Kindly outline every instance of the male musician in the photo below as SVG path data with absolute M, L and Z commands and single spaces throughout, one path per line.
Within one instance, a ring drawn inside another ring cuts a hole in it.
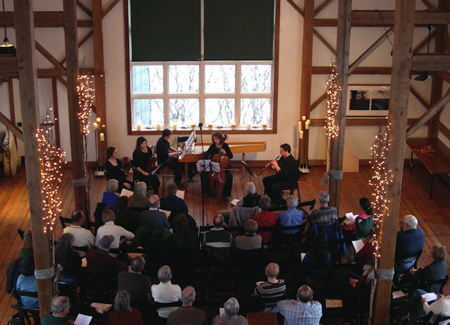
M 298 170 L 296 162 L 294 158 L 291 154 L 291 149 L 290 145 L 285 143 L 280 146 L 280 155 L 281 157 L 279 161 L 275 159 L 268 163 L 265 167 L 270 167 L 276 171 L 275 175 L 268 176 L 263 179 L 263 183 L 265 188 L 265 192 L 271 199 L 275 205 L 286 205 L 286 201 L 282 197 L 282 190 L 290 189 L 297 180 Z
M 177 150 L 170 145 L 168 141 L 171 138 L 172 132 L 170 129 L 164 129 L 161 136 L 157 142 L 156 148 L 156 152 L 159 165 L 162 165 L 162 167 L 168 167 L 174 171 L 175 175 L 175 179 L 174 184 L 179 188 L 184 188 L 184 183 L 183 185 L 181 181 L 182 175 L 181 176 L 182 170 L 180 164 L 178 161 L 178 157 L 181 153 L 181 151 Z

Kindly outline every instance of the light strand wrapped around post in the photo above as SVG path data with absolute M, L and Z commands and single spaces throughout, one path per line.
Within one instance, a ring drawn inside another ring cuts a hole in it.
M 340 103 L 338 99 L 338 95 L 343 89 L 338 85 L 337 80 L 338 73 L 337 72 L 337 67 L 334 59 L 330 67 L 332 72 L 327 81 L 327 92 L 326 90 L 327 98 L 327 108 L 326 123 L 325 128 L 327 137 L 331 139 L 337 137 L 339 134 L 339 127 L 336 123 L 336 118 L 338 111 L 340 107 Z

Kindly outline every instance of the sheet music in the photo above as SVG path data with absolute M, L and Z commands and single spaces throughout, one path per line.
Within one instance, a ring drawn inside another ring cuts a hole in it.
M 184 200 L 185 192 L 186 191 L 182 191 L 178 190 L 177 189 L 176 196 Z
M 204 171 L 209 172 L 220 172 L 220 163 L 216 162 L 212 162 L 211 160 L 207 159 L 203 160 L 199 160 L 196 165 L 197 165 L 197 171 L 200 172 Z
M 91 316 L 86 315 L 82 314 L 78 314 L 78 315 L 74 322 L 75 325 L 89 325 L 93 317 Z
M 182 159 L 185 155 L 186 153 L 195 141 L 196 139 L 196 132 L 197 131 L 193 130 L 186 141 L 183 148 L 182 147 L 182 152 L 180 156 L 179 155 L 179 159 Z

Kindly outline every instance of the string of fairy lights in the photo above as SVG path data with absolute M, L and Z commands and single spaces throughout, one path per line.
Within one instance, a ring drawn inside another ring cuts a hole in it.
M 78 116 L 82 133 L 86 137 L 89 133 L 89 118 L 92 112 L 92 108 L 94 103 L 95 94 L 94 96 L 95 91 L 93 87 L 93 77 L 90 75 L 79 75 L 77 78 L 77 85 L 78 103 L 79 109 Z
M 391 123 L 389 123 L 384 127 L 380 128 L 380 133 L 376 136 L 371 148 L 372 160 L 370 161 L 372 177 L 369 181 L 369 184 L 372 189 L 372 194 L 374 197 L 373 204 L 372 204 L 375 217 L 374 218 L 374 225 L 375 227 L 373 244 L 375 247 L 375 253 L 377 257 L 380 257 L 381 238 L 380 234 L 382 221 L 389 216 L 389 205 L 390 201 L 387 194 L 389 184 L 393 182 L 393 177 L 392 170 L 388 169 L 388 156 L 391 145 L 390 135 L 391 127 Z
M 44 233 L 51 233 L 54 229 L 57 216 L 59 216 L 62 210 L 61 208 L 62 202 L 60 195 L 60 186 L 63 175 L 62 168 L 65 163 L 64 159 L 65 154 L 61 149 L 56 147 L 54 143 L 53 128 L 55 121 L 52 107 L 47 112 L 45 120 L 37 131 L 36 137 L 38 142 L 38 150 L 40 154 L 41 178 L 41 190 L 43 207 Z
M 336 62 L 334 59 L 331 64 L 331 73 L 327 80 L 326 90 L 327 100 L 326 125 L 325 124 L 326 136 L 331 139 L 336 138 L 339 134 L 339 127 L 336 122 L 336 118 L 340 105 L 338 97 L 342 89 L 338 84 L 337 79 L 338 76 Z

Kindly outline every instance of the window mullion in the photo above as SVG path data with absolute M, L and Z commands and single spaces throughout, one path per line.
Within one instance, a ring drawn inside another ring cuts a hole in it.
M 200 73 L 199 80 L 199 121 L 205 123 L 205 64 L 203 60 L 200 64 L 199 73 Z
M 236 81 L 235 88 L 235 122 L 238 126 L 240 125 L 241 107 L 241 63 L 238 62 L 236 65 L 236 74 L 235 83 Z
M 164 80 L 163 81 L 164 87 L 164 91 L 163 95 L 164 99 L 164 128 L 169 125 L 170 112 L 169 101 L 169 64 L 168 62 L 164 62 L 163 67 Z

